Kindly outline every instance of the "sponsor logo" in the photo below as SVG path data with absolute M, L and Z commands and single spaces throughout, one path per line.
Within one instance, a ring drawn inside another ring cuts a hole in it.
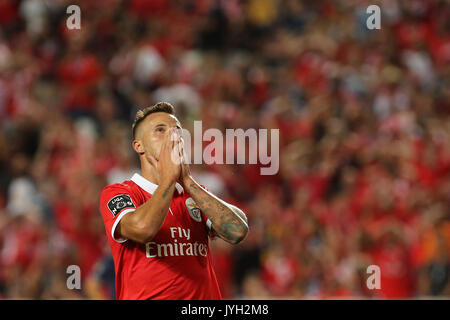
M 196 242 L 178 243 L 178 239 L 174 239 L 172 243 L 164 243 L 150 242 L 146 243 L 146 257 L 149 258 L 163 257 L 188 256 L 200 256 L 207 257 L 207 245 L 203 243 Z
M 115 216 L 124 209 L 127 208 L 136 208 L 129 195 L 125 194 L 121 194 L 123 195 L 118 195 L 109 200 L 107 205 L 109 209 L 112 213 Z
M 202 218 L 201 217 L 201 212 L 194 200 L 190 197 L 187 199 L 186 200 L 186 206 L 192 219 L 198 222 L 201 222 Z
M 206 243 L 196 241 L 192 242 L 191 230 L 189 228 L 175 227 L 170 227 L 170 233 L 172 240 L 171 242 L 167 243 L 147 242 L 145 246 L 146 250 L 146 258 L 154 258 L 186 256 L 199 256 L 206 257 L 208 253 L 208 247 Z

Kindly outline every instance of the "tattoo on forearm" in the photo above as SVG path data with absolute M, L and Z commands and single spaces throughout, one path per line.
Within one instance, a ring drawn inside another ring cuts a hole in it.
M 164 191 L 162 195 L 163 198 L 167 198 L 165 197 L 167 196 L 170 189 L 172 185 L 169 185 Z
M 248 227 L 238 215 L 225 205 L 209 196 L 202 196 L 201 194 L 197 194 L 195 201 L 208 217 L 215 227 L 215 230 L 221 237 L 230 241 L 240 241 L 246 234 Z M 191 184 L 190 187 L 195 193 L 201 190 L 196 184 Z

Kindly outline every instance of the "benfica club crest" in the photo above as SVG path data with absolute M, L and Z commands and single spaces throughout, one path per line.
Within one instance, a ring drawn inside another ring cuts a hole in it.
M 201 212 L 194 200 L 190 197 L 187 199 L 186 200 L 186 206 L 192 219 L 198 222 L 201 222 L 202 218 L 201 217 Z

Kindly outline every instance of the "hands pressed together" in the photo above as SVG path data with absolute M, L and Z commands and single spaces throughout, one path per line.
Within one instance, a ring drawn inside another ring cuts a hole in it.
M 152 164 L 157 170 L 159 177 L 160 183 L 166 183 L 170 184 L 178 182 L 184 187 L 187 185 L 189 180 L 192 179 L 189 166 L 186 159 L 186 155 L 184 147 L 184 142 L 180 132 L 182 130 L 175 128 L 170 128 L 167 132 L 163 143 L 161 149 L 160 155 L 158 161 L 155 157 L 151 156 L 150 157 Z
M 213 231 L 221 238 L 230 243 L 236 244 L 244 239 L 248 231 L 248 225 L 247 218 L 244 212 L 238 208 L 218 198 L 206 190 L 192 178 L 189 166 L 187 162 L 184 146 L 184 142 L 181 136 L 179 128 L 172 128 L 166 132 L 161 149 L 159 159 L 151 158 L 152 165 L 156 168 L 159 180 L 159 184 L 164 186 L 163 199 L 169 190 L 173 190 L 175 183 L 178 182 L 183 186 L 184 190 L 188 193 L 211 222 Z M 156 230 L 159 230 L 160 224 Z

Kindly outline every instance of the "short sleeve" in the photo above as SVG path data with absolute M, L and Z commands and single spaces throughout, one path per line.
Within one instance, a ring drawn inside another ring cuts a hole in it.
M 127 188 L 122 186 L 118 184 L 119 185 L 111 185 L 103 189 L 100 199 L 100 208 L 106 231 L 110 234 L 112 239 L 119 243 L 123 243 L 128 239 L 120 238 L 116 239 L 115 234 L 115 230 L 118 224 L 123 217 L 127 214 L 136 210 L 136 206 L 133 200 L 130 192 Z

